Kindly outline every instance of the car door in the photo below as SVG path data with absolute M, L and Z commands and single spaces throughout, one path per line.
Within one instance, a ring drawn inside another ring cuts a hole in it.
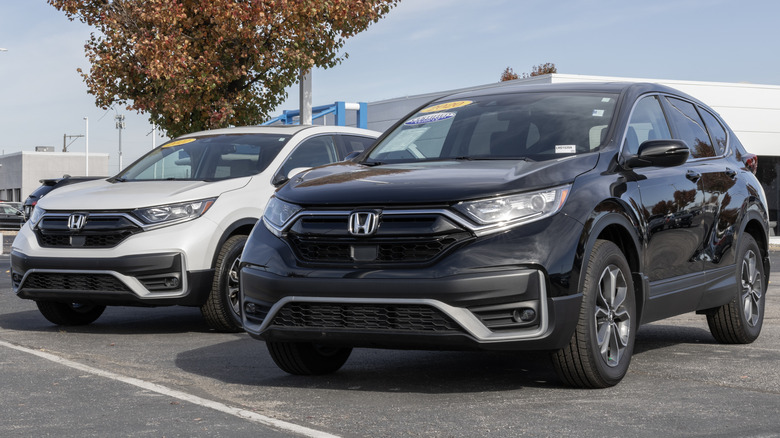
M 20 227 L 22 214 L 14 208 L 7 205 L 0 205 L 0 227 L 3 228 L 17 229 Z
M 699 286 L 703 279 L 703 264 L 700 257 L 705 245 L 705 238 L 708 226 L 703 217 L 704 195 L 701 164 L 694 159 L 690 159 L 685 165 L 672 167 L 645 167 L 635 169 L 641 201 L 641 209 L 646 225 L 645 231 L 644 272 L 650 284 L 648 296 L 653 305 L 648 306 L 649 319 L 653 320 L 669 316 L 664 312 L 679 313 L 681 307 L 693 311 L 700 298 Z M 673 132 L 668 121 L 659 95 L 649 95 L 641 98 L 634 107 L 628 126 L 623 150 L 635 155 L 642 141 L 674 138 Z
M 705 108 L 697 107 L 709 134 L 710 143 L 714 151 L 714 158 L 708 159 L 704 179 L 706 207 L 713 213 L 713 227 L 708 237 L 709 244 L 706 251 L 707 257 L 703 260 L 705 272 L 717 275 L 731 275 L 736 255 L 734 240 L 741 201 L 749 196 L 744 183 L 740 183 L 739 179 L 745 174 L 740 170 L 739 165 L 727 157 L 727 146 L 728 136 L 726 130 L 717 118 Z
M 743 171 L 739 168 L 738 164 L 728 158 L 727 142 L 728 138 L 726 130 L 716 116 L 701 106 L 677 99 L 668 96 L 667 100 L 672 110 L 684 114 L 684 122 L 689 126 L 680 129 L 681 135 L 687 136 L 694 145 L 692 153 L 701 170 L 704 195 L 703 218 L 708 227 L 703 250 L 700 256 L 705 276 L 702 286 L 703 292 L 698 308 L 706 308 L 718 305 L 732 295 L 735 287 L 734 266 L 736 254 L 735 241 L 740 210 L 743 200 L 749 197 L 745 185 L 738 183 Z
M 362 152 L 369 147 L 375 142 L 375 139 L 370 137 L 365 137 L 354 135 L 336 135 L 335 138 L 341 145 L 339 151 L 341 155 L 340 160 L 352 154 Z
M 679 98 L 667 96 L 666 100 L 678 137 L 686 141 L 691 149 L 691 159 L 697 163 L 701 177 L 704 194 L 703 220 L 708 226 L 701 258 L 705 272 L 724 265 L 728 266 L 734 263 L 734 252 L 731 247 L 733 228 L 736 223 L 739 205 L 731 205 L 748 194 L 738 193 L 737 180 L 739 173 L 737 167 L 724 156 L 727 138 L 725 130 L 713 115 L 699 106 Z
M 290 177 L 290 172 L 296 169 L 306 169 L 336 162 L 340 160 L 339 154 L 332 135 L 317 135 L 309 138 L 301 142 L 288 157 L 279 169 L 274 180 L 284 177 L 283 179 Z

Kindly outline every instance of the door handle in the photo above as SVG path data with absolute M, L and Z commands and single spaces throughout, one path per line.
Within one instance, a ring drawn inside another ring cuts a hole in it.
M 688 170 L 686 173 L 686 178 L 692 181 L 692 182 L 696 182 L 700 179 L 702 175 L 699 173 L 692 170 Z
M 727 167 L 725 170 L 726 175 L 730 177 L 732 179 L 736 179 L 737 173 L 737 171 Z

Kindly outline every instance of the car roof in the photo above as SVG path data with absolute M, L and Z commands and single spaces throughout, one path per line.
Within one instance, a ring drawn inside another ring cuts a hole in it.
M 350 127 L 327 125 L 276 125 L 272 126 L 251 126 L 224 128 L 197 132 L 186 134 L 176 138 L 181 138 L 196 137 L 214 135 L 237 134 L 262 134 L 285 135 L 294 135 L 303 131 L 310 131 L 314 133 L 324 132 L 345 133 L 360 135 L 378 136 L 381 133 L 364 129 Z
M 509 85 L 502 85 L 454 94 L 437 99 L 437 101 L 494 95 L 499 94 L 542 92 L 595 92 L 621 94 L 633 94 L 637 95 L 652 92 L 658 92 L 672 94 L 684 97 L 697 102 L 698 100 L 676 89 L 663 85 L 655 83 L 633 82 L 574 82 L 570 83 L 538 84 L 525 85 L 521 84 Z

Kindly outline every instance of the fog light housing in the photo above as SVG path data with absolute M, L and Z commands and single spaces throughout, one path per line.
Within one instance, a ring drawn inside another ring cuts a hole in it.
M 165 287 L 173 289 L 178 287 L 179 285 L 179 279 L 175 277 L 169 277 L 164 280 L 164 283 Z
M 534 321 L 536 318 L 536 310 L 529 308 L 521 308 L 519 309 L 515 309 L 512 315 L 512 319 L 516 322 L 521 323 L 526 323 Z

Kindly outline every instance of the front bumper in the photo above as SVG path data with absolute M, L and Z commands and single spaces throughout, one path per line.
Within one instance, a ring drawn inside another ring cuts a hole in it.
M 260 267 L 244 266 L 241 272 L 242 306 L 245 330 L 253 337 L 264 340 L 316 343 L 381 348 L 464 349 L 558 349 L 568 342 L 576 324 L 581 299 L 580 295 L 550 298 L 547 293 L 547 281 L 542 271 L 531 268 L 517 268 L 474 274 L 464 274 L 441 278 L 395 278 L 391 279 L 350 277 L 334 278 L 303 278 L 279 276 Z
M 11 254 L 11 265 L 13 289 L 20 298 L 47 301 L 88 303 L 103 305 L 151 306 L 174 305 L 200 306 L 207 299 L 213 275 L 213 270 L 190 272 L 184 270 L 182 253 L 167 253 L 135 255 L 107 258 L 78 258 L 32 257 L 14 249 Z
M 157 306 L 177 305 L 199 306 L 206 302 L 214 274 L 212 264 L 221 233 L 214 222 L 204 217 L 195 220 L 132 234 L 114 246 L 94 247 L 43 246 L 35 232 L 30 226 L 25 225 L 15 238 L 11 253 L 11 261 L 13 288 L 20 298 L 44 301 L 91 303 L 101 305 Z

